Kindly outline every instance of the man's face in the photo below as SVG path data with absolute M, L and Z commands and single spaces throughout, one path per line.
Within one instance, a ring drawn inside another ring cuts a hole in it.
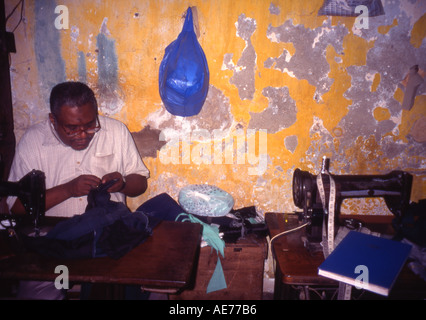
M 49 117 L 59 137 L 63 143 L 75 150 L 83 150 L 87 148 L 95 133 L 94 131 L 99 130 L 99 126 L 97 114 L 94 108 L 89 104 L 87 104 L 79 107 L 66 105 L 62 106 L 58 115 L 49 114 Z

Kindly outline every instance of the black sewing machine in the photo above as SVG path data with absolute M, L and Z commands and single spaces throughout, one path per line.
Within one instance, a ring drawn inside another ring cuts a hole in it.
M 339 226 L 339 219 L 340 207 L 344 199 L 349 198 L 359 198 L 380 197 L 384 198 L 386 204 L 389 209 L 396 217 L 396 227 L 409 206 L 412 184 L 412 175 L 403 171 L 393 171 L 388 174 L 382 175 L 333 175 L 328 172 L 329 166 L 329 159 L 324 158 L 320 175 L 322 179 L 325 198 L 325 202 L 329 204 L 330 194 L 330 177 L 334 180 L 335 190 L 335 211 L 334 219 L 335 226 Z M 321 242 L 324 217 L 327 220 L 327 206 L 323 206 L 318 188 L 317 177 L 308 172 L 296 169 L 293 175 L 293 179 L 292 183 L 294 204 L 299 208 L 304 209 L 301 214 L 304 221 L 310 223 L 307 227 L 307 238 L 310 243 Z M 338 228 L 334 228 L 336 232 Z
M 0 197 L 9 196 L 17 196 L 20 200 L 33 223 L 34 227 L 34 235 L 39 236 L 39 227 L 41 219 L 45 216 L 45 193 L 46 189 L 45 184 L 45 174 L 41 171 L 33 170 L 27 174 L 18 182 L 0 182 Z M 13 227 L 12 219 L 10 214 L 3 214 L 0 219 L 4 221 L 9 221 L 8 224 Z

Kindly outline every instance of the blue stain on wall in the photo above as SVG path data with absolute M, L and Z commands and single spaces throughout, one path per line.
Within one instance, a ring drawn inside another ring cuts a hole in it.
M 87 82 L 87 77 L 86 73 L 87 73 L 85 56 L 84 52 L 80 51 L 78 53 L 78 73 L 79 81 L 85 83 Z
M 40 93 L 47 103 L 48 102 L 51 88 L 55 85 L 66 80 L 65 63 L 61 55 L 60 30 L 56 29 L 54 23 L 57 16 L 54 11 L 56 7 L 56 4 L 54 0 L 46 0 L 42 1 L 34 1 L 35 9 L 35 44 L 34 44 L 40 89 Z
M 104 18 L 100 31 L 96 38 L 97 39 L 98 61 L 98 85 L 97 83 L 100 109 L 104 114 L 114 114 L 120 109 L 123 104 L 120 97 L 120 92 L 118 82 L 118 60 L 116 50 L 116 41 L 112 39 L 106 25 L 108 19 Z
M 108 38 L 104 33 L 100 33 L 97 37 L 98 57 L 98 87 L 100 91 L 106 93 L 105 90 L 109 93 L 113 93 L 117 86 L 118 80 L 118 64 L 116 52 L 115 47 L 115 40 Z

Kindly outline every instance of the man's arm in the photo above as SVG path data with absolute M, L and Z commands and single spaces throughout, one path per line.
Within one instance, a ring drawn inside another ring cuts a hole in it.
M 66 200 L 71 197 L 68 189 L 65 184 L 63 184 L 52 188 L 46 191 L 45 200 L 45 209 L 46 211 L 58 204 Z M 25 214 L 26 212 L 24 207 L 19 198 L 17 198 L 14 204 L 11 209 L 12 214 Z
M 90 192 L 90 190 L 97 187 L 101 183 L 101 179 L 93 175 L 82 175 L 64 184 L 56 186 L 47 190 L 46 189 L 45 202 L 45 209 L 46 211 L 60 203 L 72 197 L 78 197 L 86 195 Z M 20 200 L 17 198 L 14 204 L 11 209 L 12 214 L 25 214 L 26 212 L 24 207 Z
M 124 188 L 120 191 L 123 193 L 127 196 L 131 197 L 135 197 L 140 195 L 144 193 L 147 189 L 148 184 L 147 179 L 146 177 L 138 174 L 131 174 L 125 177 L 126 181 Z
M 108 189 L 108 192 L 120 192 L 127 196 L 131 197 L 135 197 L 143 194 L 146 190 L 148 185 L 146 177 L 142 175 L 138 174 L 130 174 L 124 177 L 118 172 L 114 172 L 106 175 L 102 178 L 102 184 L 113 179 L 119 179 L 116 183 Z

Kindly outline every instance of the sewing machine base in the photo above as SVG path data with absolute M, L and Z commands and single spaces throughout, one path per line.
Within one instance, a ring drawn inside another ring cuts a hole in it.
M 323 248 L 320 241 L 319 242 L 310 240 L 305 236 L 301 236 L 301 239 L 305 247 L 309 253 L 314 254 L 318 252 L 322 252 L 323 250 Z
M 322 244 L 323 225 L 322 221 L 323 217 L 322 215 L 317 215 L 316 219 L 312 219 L 312 223 L 307 226 L 305 235 L 301 237 L 302 241 L 309 252 L 313 253 L 318 252 L 322 252 L 323 248 Z M 335 236 L 337 235 L 339 228 L 343 227 L 352 230 L 360 230 L 363 226 L 362 222 L 359 220 L 351 218 L 346 218 L 339 221 L 335 221 L 334 228 L 335 232 Z

